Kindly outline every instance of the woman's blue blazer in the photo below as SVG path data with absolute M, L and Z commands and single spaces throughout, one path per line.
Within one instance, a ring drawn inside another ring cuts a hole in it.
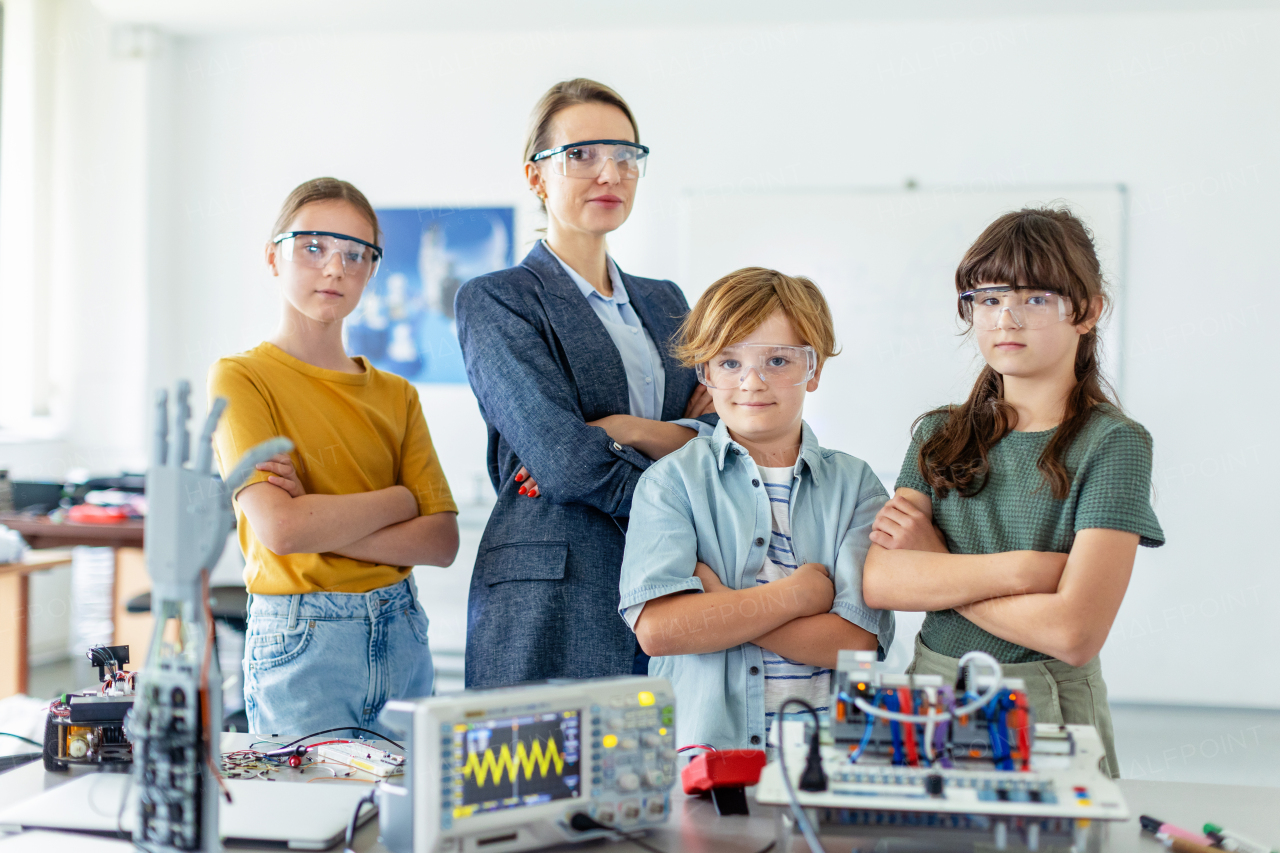
M 622 360 L 603 324 L 554 256 L 539 242 L 518 266 L 473 279 L 461 287 L 455 301 L 457 327 L 468 376 L 488 429 L 487 464 L 498 498 L 482 538 L 470 585 L 465 684 L 472 689 L 559 677 L 598 677 L 631 673 L 636 644 L 635 637 L 618 614 L 620 568 L 633 489 L 651 460 L 632 448 L 613 442 L 603 429 L 585 423 L 611 414 L 629 414 L 628 386 Z M 680 419 L 697 381 L 693 370 L 680 365 L 670 354 L 672 340 L 689 307 L 676 284 L 621 273 L 632 307 L 662 353 L 666 376 L 662 420 Z M 514 476 L 523 463 L 539 484 L 540 498 L 518 496 Z

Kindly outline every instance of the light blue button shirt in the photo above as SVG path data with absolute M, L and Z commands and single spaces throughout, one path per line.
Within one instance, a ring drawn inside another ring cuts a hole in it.
M 578 288 L 604 326 L 621 358 L 627 379 L 630 415 L 660 421 L 665 392 L 665 369 L 661 355 L 651 336 L 630 304 L 629 296 L 617 267 L 610 257 L 606 259 L 613 292 L 612 297 L 605 297 L 554 253 L 544 240 L 542 245 L 559 263 Z M 714 427 L 693 419 L 679 419 L 674 422 L 698 431 L 700 435 L 710 435 Z
M 648 468 L 639 480 L 634 493 L 621 573 L 619 610 L 674 593 L 704 590 L 693 574 L 696 562 L 705 562 L 729 589 L 751 589 L 766 558 L 772 532 L 770 502 L 758 469 L 746 449 L 732 440 L 722 420 L 711 436 L 696 438 Z M 866 462 L 845 453 L 820 447 L 808 424 L 803 424 L 801 450 L 794 469 L 790 517 L 795 563 L 817 562 L 827 567 L 835 583 L 834 613 L 876 635 L 882 651 L 888 651 L 894 635 L 894 613 L 868 608 L 862 597 L 862 572 L 874 518 L 889 496 Z M 706 743 L 721 748 L 762 748 L 765 742 L 764 667 L 761 647 L 749 642 L 720 652 L 651 658 L 648 674 L 668 678 L 676 691 L 678 743 Z M 684 624 L 662 627 L 693 633 L 703 629 L 701 619 L 718 618 L 714 611 Z

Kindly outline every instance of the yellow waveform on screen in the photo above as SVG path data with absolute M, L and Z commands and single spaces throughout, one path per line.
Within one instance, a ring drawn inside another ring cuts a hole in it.
M 560 753 L 554 740 L 549 740 L 544 744 L 535 740 L 527 749 L 525 742 L 518 742 L 514 759 L 508 744 L 503 743 L 496 755 L 492 748 L 486 749 L 482 757 L 474 752 L 470 753 L 463 768 L 464 777 L 473 778 L 477 786 L 484 786 L 488 778 L 492 777 L 492 784 L 499 784 L 505 774 L 510 783 L 515 783 L 517 771 L 522 772 L 525 780 L 530 780 L 536 767 L 540 778 L 545 778 L 553 763 L 557 776 L 563 772 L 564 759 Z

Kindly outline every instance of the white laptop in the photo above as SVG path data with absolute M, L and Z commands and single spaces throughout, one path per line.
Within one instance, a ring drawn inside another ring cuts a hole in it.
M 221 836 L 226 842 L 287 844 L 289 849 L 324 850 L 341 841 L 358 801 L 370 792 L 371 784 L 354 782 L 308 783 L 226 779 L 233 803 L 219 802 Z M 137 801 L 130 774 L 95 773 L 84 775 L 0 811 L 0 832 L 34 829 L 72 830 L 118 836 L 130 834 L 136 822 Z M 366 823 L 376 812 L 375 808 L 365 805 L 358 824 Z

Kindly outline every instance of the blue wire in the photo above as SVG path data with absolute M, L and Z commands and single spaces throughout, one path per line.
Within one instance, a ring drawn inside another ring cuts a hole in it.
M 893 745 L 893 755 L 892 764 L 901 765 L 905 763 L 905 758 L 903 750 L 903 742 L 899 722 L 890 720 L 890 729 Z M 900 704 L 894 691 L 889 691 L 885 699 L 885 709 L 896 712 L 900 710 Z
M 857 748 L 850 756 L 850 762 L 855 762 L 859 759 L 869 742 L 876 721 L 875 717 L 864 712 L 866 720 L 864 731 L 860 744 Z M 879 696 L 873 697 L 873 706 L 879 706 Z

